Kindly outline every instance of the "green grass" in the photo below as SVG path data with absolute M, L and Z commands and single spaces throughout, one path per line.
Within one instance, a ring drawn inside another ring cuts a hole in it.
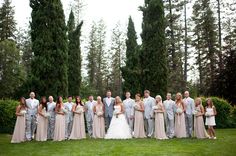
M 133 155 L 138 156 L 147 155 L 145 156 L 154 155 L 152 156 L 161 155 L 178 155 L 182 156 L 193 155 L 216 155 L 221 156 L 232 155 L 236 156 L 236 129 L 216 129 L 217 136 L 217 140 L 212 140 L 206 139 L 202 140 L 194 139 L 182 139 L 162 140 L 162 141 L 154 139 L 143 139 L 121 140 L 105 140 L 101 139 L 97 140 L 93 139 L 89 139 L 72 141 L 55 142 L 51 141 L 43 142 L 35 142 L 35 141 L 18 144 L 10 144 L 11 136 L 6 134 L 0 134 L 0 156 L 41 156 L 67 156 L 90 155 L 94 156 L 97 155 L 115 155 L 128 156 Z

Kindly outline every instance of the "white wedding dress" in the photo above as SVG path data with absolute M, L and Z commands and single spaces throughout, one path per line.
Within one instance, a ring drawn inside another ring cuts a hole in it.
M 119 114 L 117 118 L 116 115 L 113 116 L 108 130 L 106 136 L 105 134 L 105 139 L 128 139 L 132 138 L 131 131 L 124 114 L 120 114 L 120 116 Z M 114 112 L 121 112 L 121 106 L 114 106 Z

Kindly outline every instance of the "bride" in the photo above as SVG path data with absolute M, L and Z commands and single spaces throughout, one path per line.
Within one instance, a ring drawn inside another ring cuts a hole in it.
M 123 104 L 120 97 L 118 95 L 115 99 L 115 102 L 113 116 L 108 130 L 106 136 L 105 134 L 105 139 L 127 139 L 132 138 L 131 131 L 128 124 L 124 114 L 124 109 Z

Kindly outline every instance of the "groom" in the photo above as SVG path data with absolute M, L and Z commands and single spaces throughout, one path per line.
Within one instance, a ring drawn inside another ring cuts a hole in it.
M 106 129 L 108 129 L 110 125 L 111 120 L 113 115 L 113 112 L 115 101 L 116 100 L 112 97 L 111 96 L 112 94 L 110 90 L 109 89 L 106 93 L 106 96 L 103 100 L 103 102 L 105 106 L 105 119 Z

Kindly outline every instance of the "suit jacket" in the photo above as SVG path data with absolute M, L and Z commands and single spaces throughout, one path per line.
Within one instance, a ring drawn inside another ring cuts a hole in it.
M 95 107 L 96 101 L 94 101 L 90 102 L 92 101 L 87 101 L 85 104 L 86 110 L 87 108 L 86 117 L 87 121 L 93 121 L 94 114 L 93 110 L 94 105 Z
M 143 103 L 144 101 L 144 118 L 147 119 L 151 119 L 149 118 L 153 117 L 153 106 L 155 106 L 155 99 L 153 97 L 149 96 L 148 98 L 144 98 Z
M 36 115 L 37 113 L 38 108 L 39 104 L 39 100 L 35 99 L 28 98 L 30 99 L 26 99 L 26 104 L 28 108 L 28 111 L 29 115 Z
M 185 104 L 186 108 L 186 114 L 190 115 L 194 114 L 192 113 L 195 108 L 194 100 L 192 98 L 188 97 L 189 98 L 184 98 L 183 100 Z
M 165 114 L 168 119 L 173 120 L 174 119 L 175 105 L 175 101 L 171 100 L 165 100 L 163 103 L 165 110 Z
M 127 99 L 123 101 L 125 112 L 126 118 L 129 118 L 134 115 L 134 109 L 135 101 L 134 100 L 130 98 L 131 99 Z
M 113 112 L 114 108 L 115 100 L 112 96 L 111 98 L 111 102 L 109 106 L 108 105 L 106 101 L 107 97 L 105 98 L 103 98 L 103 103 L 105 107 L 105 117 L 112 117 L 113 116 Z

